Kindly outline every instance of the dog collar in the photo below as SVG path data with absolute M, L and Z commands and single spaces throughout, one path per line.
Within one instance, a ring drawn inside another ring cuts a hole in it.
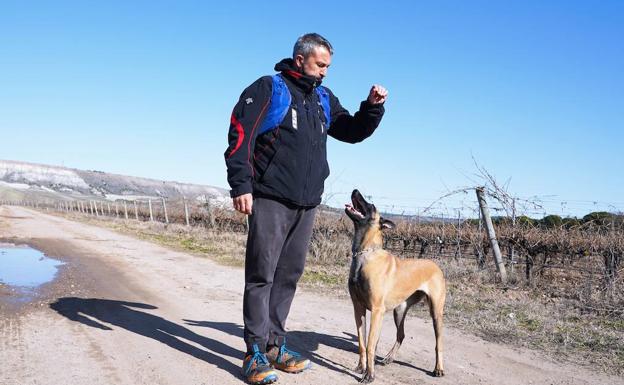
M 356 258 L 361 255 L 363 255 L 382 249 L 379 247 L 375 247 L 373 248 L 367 248 L 359 251 L 355 253 L 353 253 L 353 257 Z

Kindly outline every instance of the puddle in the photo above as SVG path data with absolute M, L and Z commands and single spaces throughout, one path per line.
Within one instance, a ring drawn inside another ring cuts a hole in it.
M 59 266 L 63 265 L 63 262 L 47 257 L 40 251 L 27 246 L 15 245 L 4 243 L 0 243 L 0 286 L 10 290 L 17 297 L 13 299 L 19 302 L 27 301 L 33 298 L 36 293 L 36 289 L 40 286 L 51 281 L 55 278 Z

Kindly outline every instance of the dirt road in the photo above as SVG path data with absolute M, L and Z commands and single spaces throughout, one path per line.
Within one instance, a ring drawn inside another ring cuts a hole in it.
M 43 287 L 35 300 L 30 304 L 18 306 L 9 304 L 10 293 L 0 294 L 0 385 L 43 384 L 242 384 L 240 369 L 244 348 L 242 340 L 242 302 L 243 270 L 220 266 L 206 259 L 175 251 L 103 229 L 17 207 L 0 207 L 0 239 L 27 243 L 65 262 L 56 281 Z M 396 362 L 388 366 L 378 366 L 376 384 L 623 384 L 622 379 L 591 372 L 583 368 L 554 362 L 532 351 L 512 349 L 484 341 L 451 328 L 445 329 L 445 378 L 434 378 L 428 375 L 434 364 L 434 341 L 431 322 L 410 316 L 406 322 L 406 337 Z M 358 377 L 351 371 L 357 361 L 354 323 L 350 302 L 300 290 L 294 301 L 288 326 L 291 331 L 289 340 L 296 348 L 309 352 L 314 364 L 313 370 L 297 375 L 281 374 L 278 384 L 357 384 Z M 391 313 L 385 317 L 378 353 L 385 353 L 392 345 L 395 334 Z

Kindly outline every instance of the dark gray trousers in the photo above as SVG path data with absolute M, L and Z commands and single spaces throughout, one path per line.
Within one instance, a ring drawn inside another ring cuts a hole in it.
M 261 351 L 265 351 L 267 345 L 281 345 L 286 337 L 285 324 L 296 289 L 297 283 L 303 272 L 312 231 L 316 208 L 300 208 L 289 206 L 274 200 L 263 198 L 254 198 L 252 212 L 249 218 L 249 229 L 246 249 L 245 272 L 245 286 L 243 302 L 244 330 L 244 337 L 248 352 L 252 351 L 251 346 L 256 343 Z

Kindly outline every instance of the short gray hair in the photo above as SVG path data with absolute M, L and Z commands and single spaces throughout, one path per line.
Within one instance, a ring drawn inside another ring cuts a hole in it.
M 333 48 L 330 42 L 326 39 L 320 35 L 316 33 L 307 33 L 298 38 L 294 46 L 293 53 L 293 59 L 298 55 L 302 55 L 305 59 L 313 52 L 315 48 L 322 46 L 326 48 L 329 51 L 330 55 L 333 55 Z

